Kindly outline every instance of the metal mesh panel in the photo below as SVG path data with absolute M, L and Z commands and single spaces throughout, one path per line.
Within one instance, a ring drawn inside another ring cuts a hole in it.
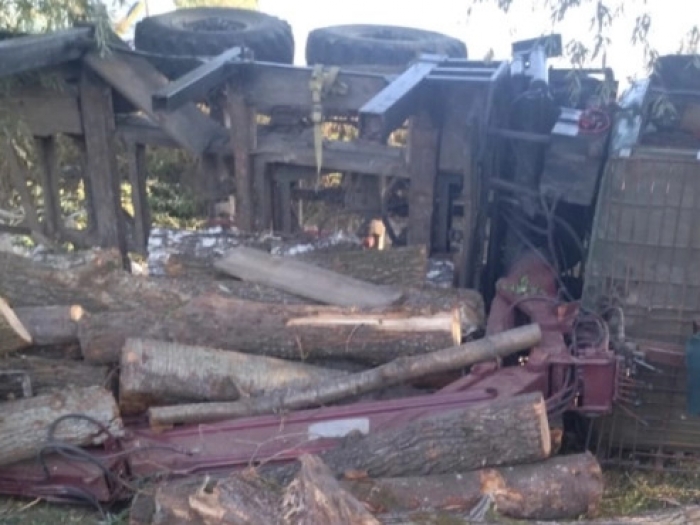
M 689 416 L 686 410 L 686 374 L 684 348 L 667 345 L 662 349 L 657 348 L 643 352 L 647 365 L 638 367 L 633 376 L 626 379 L 621 389 L 621 398 L 612 415 L 600 418 L 592 427 L 590 446 L 598 456 L 603 464 L 611 464 L 639 468 L 661 468 L 672 470 L 692 470 L 700 466 L 700 417 Z
M 700 418 L 686 414 L 686 374 L 684 345 L 693 333 L 693 321 L 700 317 L 700 163 L 695 153 L 647 148 L 639 148 L 627 157 L 609 159 L 601 185 L 587 264 L 583 302 L 587 307 L 600 309 L 608 305 L 620 306 L 625 313 L 626 339 L 636 341 L 653 341 L 642 354 L 649 365 L 631 367 L 630 374 L 622 380 L 620 398 L 613 414 L 600 419 L 592 426 L 591 445 L 603 462 L 636 467 L 659 467 L 684 469 L 697 464 L 687 456 L 700 453 Z
M 621 306 L 625 312 L 627 335 L 632 338 L 679 343 L 683 344 L 692 333 L 692 323 L 700 311 L 700 162 L 697 157 L 670 151 L 641 149 L 628 158 L 610 159 L 602 181 L 586 271 L 586 283 L 583 300 L 586 307 L 595 308 L 607 304 Z

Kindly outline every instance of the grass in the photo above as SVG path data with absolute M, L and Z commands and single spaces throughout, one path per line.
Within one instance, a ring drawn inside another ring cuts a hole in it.
M 0 524 L 7 525 L 127 525 L 129 516 L 126 512 L 103 519 L 99 513 L 89 508 L 52 504 L 37 500 L 29 501 L 4 498 L 0 500 Z
M 673 473 L 613 470 L 606 470 L 605 475 L 605 493 L 601 513 L 606 516 L 626 516 L 675 506 L 700 503 L 700 473 Z

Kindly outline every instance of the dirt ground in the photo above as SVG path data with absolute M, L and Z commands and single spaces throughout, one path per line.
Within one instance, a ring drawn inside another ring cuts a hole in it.
M 671 474 L 640 472 L 606 471 L 606 491 L 601 511 L 601 517 L 634 515 L 650 510 L 666 508 L 686 504 L 700 504 L 700 472 L 695 474 Z M 128 521 L 128 509 L 118 509 L 104 518 L 92 509 L 63 505 L 53 505 L 38 501 L 0 498 L 0 525 L 126 525 Z

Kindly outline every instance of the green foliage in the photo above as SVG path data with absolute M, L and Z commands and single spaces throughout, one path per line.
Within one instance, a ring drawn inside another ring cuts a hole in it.
M 565 51 L 574 66 L 583 67 L 589 64 L 596 64 L 602 67 L 607 67 L 607 51 L 613 43 L 611 37 L 611 30 L 622 18 L 634 21 L 629 40 L 642 49 L 647 66 L 650 72 L 658 56 L 658 52 L 648 38 L 654 23 L 647 0 L 471 0 L 472 4 L 492 4 L 507 12 L 515 6 L 527 3 L 534 10 L 543 10 L 549 14 L 553 30 L 568 17 L 576 17 L 589 25 L 589 37 L 585 40 L 571 40 L 565 43 Z M 678 52 L 682 54 L 698 54 L 700 50 L 700 27 L 696 18 L 690 16 L 688 26 L 684 28 L 677 28 L 679 39 Z

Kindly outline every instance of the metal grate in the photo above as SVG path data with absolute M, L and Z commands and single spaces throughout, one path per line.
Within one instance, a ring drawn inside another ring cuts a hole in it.
M 626 338 L 632 341 L 654 341 L 640 345 L 637 359 L 628 359 L 628 369 L 621 379 L 620 397 L 613 414 L 596 420 L 591 427 L 589 447 L 595 450 L 603 463 L 638 468 L 659 468 L 684 470 L 697 467 L 700 456 L 700 419 L 686 414 L 686 374 L 684 344 L 693 335 L 693 322 L 700 317 L 700 163 L 697 152 L 644 147 L 619 151 L 620 155 L 609 160 L 601 184 L 587 263 L 583 302 L 586 307 L 601 311 L 611 306 L 620 306 L 624 312 Z
M 689 416 L 686 411 L 686 379 L 685 354 L 683 346 L 642 343 L 639 347 L 639 354 L 644 361 L 624 380 L 621 390 L 621 397 L 612 415 L 600 418 L 593 423 L 589 437 L 589 445 L 604 464 L 644 469 L 687 470 L 697 469 L 700 464 L 700 417 Z
M 696 152 L 646 148 L 626 152 L 628 157 L 610 158 L 601 185 L 587 265 L 583 302 L 589 308 L 598 309 L 612 305 L 622 307 L 625 313 L 627 335 L 632 338 L 683 344 L 692 334 L 692 322 L 700 316 L 700 162 Z

